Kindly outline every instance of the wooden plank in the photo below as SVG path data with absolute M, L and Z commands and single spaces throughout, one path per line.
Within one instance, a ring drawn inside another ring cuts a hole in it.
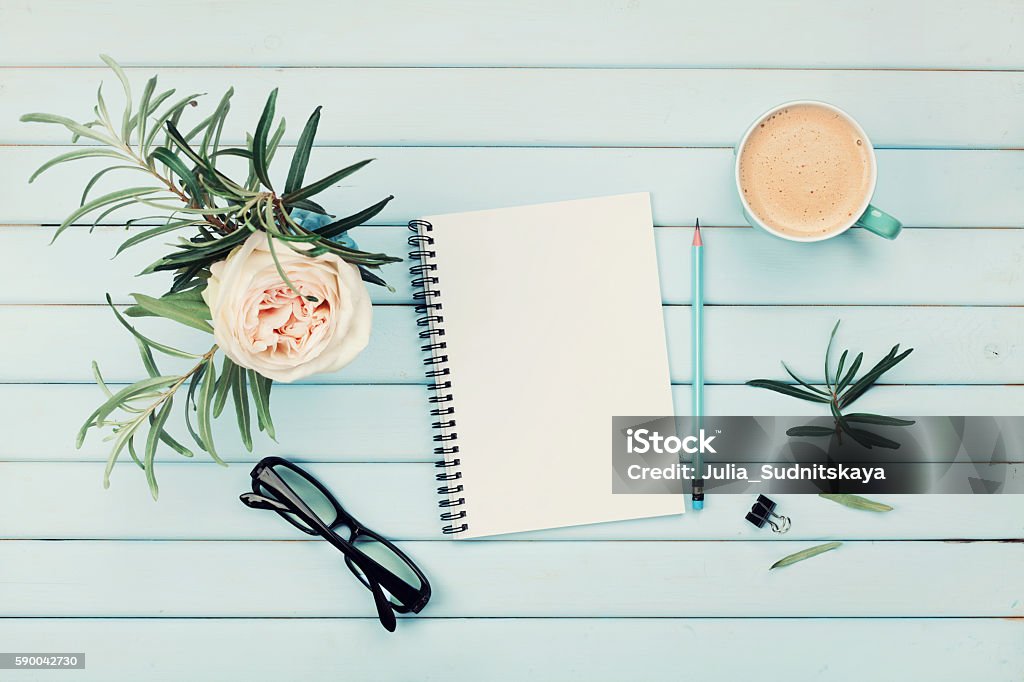
M 293 527 L 270 514 L 250 510 L 238 502 L 237 495 L 250 489 L 250 464 L 236 464 L 225 469 L 209 462 L 182 462 L 164 454 L 156 470 L 162 493 L 158 504 L 153 502 L 141 471 L 127 460 L 115 469 L 110 490 L 101 488 L 102 463 L 0 463 L 0 497 L 8 508 L 18 510 L 17 523 L 0 523 L 0 539 L 220 540 L 303 540 Z M 786 540 L 826 541 L 837 536 L 858 540 L 942 539 L 953 538 L 990 539 L 1024 538 L 1024 495 L 871 495 L 896 509 L 885 514 L 854 511 L 813 495 L 773 495 L 781 510 L 795 522 Z M 350 513 L 393 540 L 447 540 L 440 532 L 433 465 L 424 463 L 396 464 L 312 464 L 305 467 L 335 493 Z M 611 523 L 513 535 L 514 540 L 734 540 L 775 541 L 778 537 L 743 521 L 754 495 L 712 495 L 708 499 L 708 513 Z M 65 505 L 53 505 L 53 499 L 72 499 L 89 514 L 68 514 Z M 472 493 L 469 489 L 470 515 L 472 519 Z
M 765 670 L 784 670 L 791 679 L 849 682 L 865 679 L 903 680 L 1017 682 L 1024 672 L 1020 657 L 1010 653 L 1019 649 L 1022 623 L 1005 619 L 612 619 L 485 619 L 433 619 L 421 616 L 401 622 L 399 634 L 389 635 L 371 619 L 0 619 L 0 640 L 15 651 L 85 650 L 86 670 L 63 674 L 69 678 L 107 682 L 167 681 L 220 682 L 230 679 L 317 679 L 343 666 L 345 679 L 407 680 L 411 669 L 422 682 L 450 682 L 453 678 L 517 682 L 528 679 L 611 681 L 672 678 L 682 667 L 691 678 L 741 680 L 763 678 Z M 10 681 L 42 679 L 34 673 L 7 671 Z M 272 642 L 253 657 L 253 642 Z M 188 655 L 168 655 L 167 642 Z M 871 655 L 851 653 L 850 642 Z M 680 658 L 677 652 L 706 652 Z
M 946 230 L 908 229 L 892 243 L 858 229 L 808 250 L 748 228 L 702 228 L 706 249 L 705 300 L 708 305 L 740 304 L 985 305 L 1017 305 L 1021 299 L 1019 291 L 1024 274 L 1024 230 L 971 228 Z M 112 226 L 99 227 L 91 234 L 84 228 L 69 229 L 51 247 L 45 248 L 56 228 L 35 226 L 0 226 L 0 270 L 9 274 L 7 285 L 0 290 L 0 304 L 98 303 L 108 291 L 118 303 L 132 303 L 129 292 L 139 288 L 152 294 L 167 284 L 165 275 L 137 279 L 133 277 L 146 265 L 167 252 L 171 238 L 154 239 L 110 260 L 118 245 L 131 234 Z M 689 252 L 692 228 L 655 228 L 664 304 L 687 304 L 690 300 Z M 406 226 L 358 228 L 351 233 L 362 248 L 404 256 L 408 251 Z M 381 270 L 396 292 L 380 287 L 369 287 L 375 303 L 412 303 L 406 264 L 397 264 Z M 92 267 L 88 278 L 40 277 L 33 275 L 43 259 L 49 272 L 73 274 L 84 266 Z
M 310 2 L 301 10 L 267 0 L 247 3 L 245 13 L 232 6 L 185 0 L 176 5 L 176 13 L 247 36 L 246 43 L 229 48 L 199 32 L 182 31 L 173 42 L 154 39 L 153 25 L 166 17 L 166 6 L 156 1 L 104 0 L 87 4 L 61 3 L 44 6 L 6 2 L 0 7 L 4 38 L 0 41 L 0 63 L 26 65 L 93 65 L 99 52 L 116 48 L 115 56 L 126 64 L 197 65 L 256 65 L 605 66 L 745 66 L 1019 68 L 1024 61 L 1024 49 L 1017 38 L 1022 9 L 1012 0 L 987 0 L 968 4 L 947 0 L 930 3 L 926 13 L 913 0 L 867 0 L 852 11 L 841 5 L 798 0 L 779 5 L 747 1 L 719 6 L 658 0 L 602 4 L 552 3 L 541 0 L 502 0 L 482 6 L 451 0 L 423 3 Z M 40 51 L 38 36 L 60 36 Z M 964 40 L 965 34 L 984 36 L 984 40 Z M 865 36 L 870 36 L 873 49 L 865 49 Z
M 259 457 L 275 454 L 301 461 L 322 462 L 434 462 L 426 388 L 418 385 L 281 385 L 275 386 L 271 403 L 278 434 L 278 443 L 259 433 L 254 434 L 254 455 L 241 448 L 230 404 L 213 429 L 221 457 L 245 465 Z M 0 431 L 6 435 L 0 442 L 0 461 L 104 461 L 110 448 L 97 437 L 88 437 L 80 451 L 73 448 L 74 436 L 87 415 L 98 405 L 102 395 L 97 387 L 83 384 L 0 384 Z M 1024 386 L 878 386 L 857 401 L 858 409 L 885 414 L 1014 416 L 1020 414 L 1024 403 Z M 708 413 L 722 415 L 824 415 L 823 407 L 747 386 L 708 386 L 705 401 Z M 690 386 L 674 386 L 675 409 L 682 414 L 690 410 Z M 175 434 L 185 434 L 182 415 L 176 409 L 167 426 Z M 24 425 L 46 425 L 31 430 Z
M 317 104 L 325 106 L 318 133 L 319 144 L 401 145 L 623 146 L 732 146 L 758 115 L 781 102 L 812 97 L 844 107 L 861 122 L 876 147 L 1024 147 L 1024 130 L 1017 124 L 1024 116 L 1024 72 L 662 69 L 239 69 L 235 68 L 163 69 L 129 69 L 129 76 L 140 92 L 146 80 L 156 73 L 162 86 L 186 92 L 211 93 L 184 120 L 198 122 L 230 86 L 236 89 L 224 142 L 245 144 L 245 131 L 252 131 L 271 89 L 280 87 L 277 112 L 291 124 L 284 141 L 294 144 L 309 113 Z M 31 110 L 75 116 L 95 102 L 96 85 L 103 80 L 108 106 L 121 107 L 117 78 L 106 68 L 71 69 L 16 68 L 3 70 L 4 97 L 0 99 L 0 142 L 28 144 L 67 144 L 68 135 L 61 127 L 21 124 L 18 117 Z
M 403 224 L 412 218 L 435 214 L 637 191 L 651 191 L 656 225 L 689 225 L 697 215 L 708 225 L 744 225 L 733 181 L 734 152 L 725 148 L 589 148 L 381 147 L 321 147 L 312 154 L 308 177 L 320 177 L 361 159 L 376 158 L 376 162 L 317 197 L 329 209 L 340 214 L 352 213 L 392 193 L 397 197 L 375 220 L 376 224 Z M 904 150 L 880 150 L 876 203 L 909 225 L 921 227 L 1018 227 L 1024 224 L 1024 206 L 1014 199 L 1024 193 L 1024 151 Z M 0 186 L 8 188 L 0 214 L 0 224 L 58 224 L 78 205 L 82 189 L 94 171 L 105 165 L 89 158 L 53 168 L 31 185 L 24 184 L 34 168 L 71 147 L 0 147 Z M 292 150 L 283 148 L 276 160 L 277 175 L 282 177 Z M 109 173 L 95 190 L 124 185 L 125 179 Z
M 847 542 L 836 551 L 784 570 L 768 571 L 775 560 L 811 545 L 806 542 L 406 542 L 402 546 L 431 580 L 433 598 L 424 615 L 435 617 L 633 617 L 676 616 L 765 617 L 846 616 L 869 617 L 1018 617 L 1024 614 L 1018 577 L 1024 569 L 1024 543 L 874 542 Z M 338 551 L 321 541 L 276 542 L 73 541 L 7 541 L 0 543 L 0 616 L 93 617 L 296 617 L 373 616 L 372 596 L 348 572 Z M 865 582 L 864 575 L 884 575 L 884 580 Z M 984 567 L 985 579 L 978 579 L 978 567 Z
M 707 340 L 706 376 L 709 383 L 741 383 L 754 378 L 786 379 L 781 360 L 811 381 L 819 380 L 821 360 L 832 327 L 840 317 L 844 322 L 836 342 L 838 347 L 865 351 L 865 363 L 884 356 L 895 342 L 916 349 L 913 355 L 885 376 L 885 383 L 1024 384 L 1024 319 L 1015 308 L 958 307 L 709 306 L 706 312 Z M 99 306 L 12 306 L 0 306 L 0 329 L 32 330 L 32 341 L 17 353 L 0 356 L 0 375 L 6 383 L 92 382 L 89 362 L 96 359 L 109 382 L 137 381 L 141 371 L 132 337 L 118 327 L 109 310 Z M 303 381 L 319 383 L 426 383 L 421 367 L 422 355 L 412 306 L 378 306 L 375 310 L 374 328 L 369 347 L 350 365 L 336 373 L 312 377 Z M 690 314 L 687 306 L 664 307 L 672 383 L 686 383 L 690 378 Z M 137 324 L 143 332 L 174 346 L 205 352 L 211 337 L 167 320 L 142 318 Z M 67 330 L 84 330 L 69 348 Z M 184 367 L 181 361 L 166 361 L 164 371 Z

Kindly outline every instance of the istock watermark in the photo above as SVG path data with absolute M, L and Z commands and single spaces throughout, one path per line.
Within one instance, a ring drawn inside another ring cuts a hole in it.
M 658 432 L 647 429 L 627 429 L 626 432 L 628 452 L 638 454 L 653 452 L 660 454 L 678 454 L 682 452 L 689 454 L 700 454 L 717 453 L 712 445 L 715 435 L 707 435 L 704 429 L 700 429 L 697 435 L 693 435 L 681 437 L 674 435 L 665 436 Z
M 706 490 L 722 493 L 891 493 L 1024 494 L 1024 417 L 980 416 L 906 417 L 900 425 L 867 425 L 857 429 L 853 439 L 830 418 L 763 416 L 694 418 L 668 415 L 664 417 L 614 417 L 612 423 L 613 493 L 679 493 L 689 489 L 689 482 L 701 477 Z M 700 472 L 693 462 L 701 460 Z

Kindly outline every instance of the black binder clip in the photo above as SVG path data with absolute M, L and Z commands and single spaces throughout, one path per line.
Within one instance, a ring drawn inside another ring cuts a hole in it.
M 791 521 L 788 517 L 779 515 L 774 512 L 777 506 L 775 502 L 763 495 L 759 495 L 756 501 L 745 518 L 752 524 L 759 528 L 763 528 L 766 524 L 770 526 L 773 532 L 781 534 L 787 532 L 791 526 Z

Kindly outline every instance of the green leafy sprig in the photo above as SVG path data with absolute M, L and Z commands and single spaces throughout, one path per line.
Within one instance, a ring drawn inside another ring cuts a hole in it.
M 900 344 L 893 345 L 891 351 L 858 379 L 856 374 L 860 369 L 864 355 L 861 351 L 847 367 L 846 362 L 850 354 L 848 349 L 842 352 L 834 375 L 830 368 L 830 353 L 841 321 L 837 321 L 831 333 L 826 350 L 824 362 L 824 382 L 825 390 L 802 379 L 783 362 L 783 367 L 797 385 L 769 379 L 756 379 L 748 381 L 747 385 L 770 390 L 806 401 L 827 404 L 835 423 L 835 428 L 811 425 L 793 427 L 786 431 L 788 435 L 796 437 L 829 437 L 846 433 L 861 446 L 870 449 L 876 446 L 895 450 L 900 444 L 860 425 L 893 426 L 909 426 L 916 422 L 893 417 L 868 413 L 847 413 L 843 411 L 873 386 L 886 373 L 912 353 L 913 348 L 900 352 Z
M 231 106 L 232 88 L 222 96 L 213 112 L 192 127 L 184 126 L 184 113 L 197 105 L 198 92 L 175 99 L 175 89 L 158 91 L 156 75 L 148 80 L 136 102 L 126 73 L 112 58 L 101 56 L 120 81 L 124 94 L 124 108 L 115 120 L 99 87 L 91 121 L 81 122 L 54 114 L 30 113 L 20 120 L 64 126 L 74 143 L 91 143 L 48 160 L 30 176 L 30 183 L 54 166 L 82 159 L 110 159 L 110 163 L 87 180 L 79 205 L 56 229 L 54 240 L 70 226 L 90 218 L 93 228 L 118 211 L 134 207 L 149 214 L 127 220 L 124 227 L 150 226 L 126 238 L 115 255 L 146 241 L 188 229 L 191 236 L 179 236 L 171 250 L 139 273 L 170 272 L 174 279 L 160 298 L 134 293 L 135 304 L 122 313 L 106 298 L 118 322 L 134 337 L 148 377 L 121 388 L 108 386 L 94 361 L 95 379 L 107 398 L 85 421 L 76 440 L 80 448 L 89 429 L 109 430 L 110 451 L 104 478 L 106 487 L 114 464 L 125 449 L 145 473 L 154 500 L 159 494 L 153 466 L 160 443 L 188 458 L 194 453 L 168 432 L 166 425 L 178 391 L 187 386 L 184 421 L 193 441 L 215 461 L 224 464 L 214 446 L 211 422 L 221 414 L 231 393 L 243 446 L 252 449 L 250 404 L 255 406 L 257 428 L 275 437 L 269 404 L 272 381 L 223 357 L 219 375 L 216 370 L 217 345 L 198 355 L 152 340 L 133 327 L 125 317 L 158 316 L 212 334 L 210 311 L 202 297 L 212 264 L 224 258 L 253 234 L 264 234 L 281 280 L 299 294 L 281 266 L 277 250 L 286 247 L 310 257 L 331 253 L 357 266 L 364 281 L 387 287 L 377 270 L 401 258 L 358 250 L 338 241 L 346 232 L 378 215 L 393 197 L 314 229 L 305 229 L 291 214 L 298 209 L 329 215 L 313 198 L 370 163 L 366 159 L 306 184 L 305 175 L 320 118 L 320 106 L 313 111 L 300 135 L 282 190 L 277 192 L 269 170 L 285 131 L 285 119 L 275 122 L 277 90 L 271 91 L 254 131 L 243 148 L 222 146 L 222 133 Z M 124 173 L 143 178 L 142 182 L 92 198 L 93 189 L 109 174 Z M 242 158 L 248 165 L 248 177 L 239 183 L 217 166 L 224 157 Z M 181 375 L 163 374 L 156 361 L 157 354 L 196 362 Z
M 30 183 L 53 166 L 85 158 L 111 158 L 111 165 L 99 170 L 87 183 L 78 207 L 57 228 L 54 240 L 71 225 L 93 214 L 93 228 L 117 210 L 132 206 L 157 210 L 161 213 L 127 221 L 126 227 L 156 220 L 157 226 L 129 237 L 118 249 L 118 253 L 145 241 L 184 228 L 193 228 L 197 234 L 179 240 L 174 249 L 142 272 L 175 271 L 171 293 L 185 288 L 211 264 L 221 259 L 255 232 L 265 232 L 273 250 L 275 241 L 311 257 L 331 253 L 358 266 L 365 281 L 387 286 L 376 272 L 384 264 L 401 261 L 396 257 L 349 248 L 336 239 L 379 214 L 393 197 L 313 230 L 302 227 L 290 214 L 296 208 L 328 215 L 312 198 L 367 165 L 371 160 L 360 161 L 308 184 L 303 184 L 320 117 L 320 106 L 311 114 L 298 140 L 282 193 L 276 193 L 268 171 L 286 129 L 283 117 L 274 127 L 277 90 L 271 91 L 254 132 L 245 148 L 221 147 L 221 137 L 234 89 L 227 90 L 214 112 L 186 132 L 179 130 L 184 111 L 197 105 L 198 94 L 190 94 L 160 109 L 175 93 L 173 89 L 157 93 L 157 76 L 150 78 L 136 106 L 127 75 L 114 60 L 102 56 L 123 85 L 125 104 L 119 127 L 112 119 L 100 86 L 93 120 L 81 123 L 63 116 L 41 113 L 25 114 L 20 120 L 61 125 L 71 133 L 73 143 L 83 139 L 102 145 L 73 150 L 45 162 L 30 178 Z M 90 200 L 90 193 L 101 178 L 114 171 L 142 173 L 149 178 L 148 184 L 113 191 Z M 216 165 L 224 155 L 245 158 L 250 170 L 245 183 L 232 180 Z M 290 283 L 278 264 L 283 281 Z

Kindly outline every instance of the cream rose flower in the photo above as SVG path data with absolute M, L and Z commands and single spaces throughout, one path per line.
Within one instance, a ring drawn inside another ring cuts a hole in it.
M 368 344 L 372 319 L 370 298 L 357 267 L 329 253 L 313 258 L 295 252 L 282 242 L 275 243 L 275 251 L 285 274 L 303 296 L 298 295 L 281 279 L 270 252 L 266 234 L 261 232 L 252 235 L 225 259 L 211 266 L 211 275 L 203 296 L 211 311 L 215 342 L 233 362 L 278 382 L 290 382 L 312 374 L 338 370 L 353 360 Z

